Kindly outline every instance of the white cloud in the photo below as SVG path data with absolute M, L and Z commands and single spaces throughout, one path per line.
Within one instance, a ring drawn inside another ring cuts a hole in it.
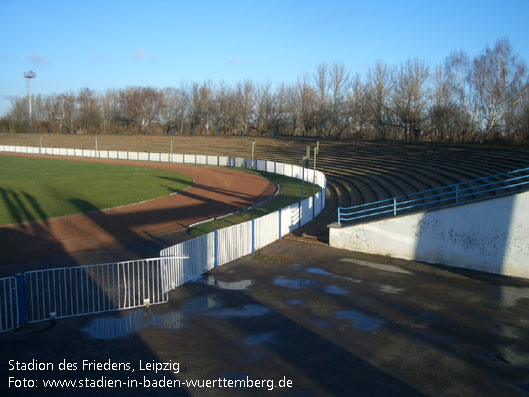
M 242 62 L 242 59 L 241 58 L 233 57 L 228 59 L 228 63 L 233 64 L 237 64 Z
M 103 62 L 110 61 L 113 59 L 112 55 L 111 55 L 107 53 L 103 53 L 101 54 L 97 54 L 91 57 L 90 60 L 99 62 Z
M 139 48 L 133 55 L 135 59 L 143 60 L 146 59 L 150 59 L 154 58 L 154 55 L 150 53 L 146 50 L 142 48 Z
M 33 53 L 34 54 L 30 54 L 27 58 L 30 62 L 37 64 L 48 64 L 49 62 L 49 61 L 46 57 L 39 54 Z

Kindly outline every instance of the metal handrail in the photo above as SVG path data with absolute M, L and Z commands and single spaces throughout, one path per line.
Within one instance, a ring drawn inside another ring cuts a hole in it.
M 461 199 L 473 196 L 478 196 L 483 194 L 529 184 L 529 168 L 524 168 L 516 170 L 488 176 L 448 185 L 438 187 L 409 194 L 349 207 L 342 207 L 338 208 L 338 223 L 349 222 L 354 220 L 376 216 L 391 213 L 395 216 L 400 211 L 423 207 L 427 205 L 437 205 L 441 203 L 454 204 L 458 204 Z M 489 182 L 471 186 L 464 186 L 482 181 L 489 181 L 492 179 L 501 177 L 505 179 Z M 451 189 L 449 191 L 432 195 L 423 196 L 427 193 Z M 506 178 L 504 177 L 520 174 L 525 172 L 528 174 Z M 495 188 L 488 188 L 499 184 L 503 185 Z M 412 198 L 416 196 L 422 196 L 418 198 Z

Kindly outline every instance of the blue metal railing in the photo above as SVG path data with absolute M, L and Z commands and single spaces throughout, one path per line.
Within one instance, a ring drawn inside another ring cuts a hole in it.
M 529 168 L 525 168 L 504 173 L 487 176 L 458 183 L 434 188 L 418 192 L 350 207 L 342 207 L 338 208 L 338 223 L 341 224 L 364 218 L 367 218 L 391 213 L 395 216 L 400 212 L 406 210 L 417 209 L 429 205 L 436 205 L 443 204 L 448 205 L 457 204 L 463 199 L 467 202 L 482 199 L 486 193 L 503 191 L 505 194 L 507 189 L 518 187 L 525 185 L 529 185 Z M 431 194 L 442 190 L 447 190 L 446 192 Z

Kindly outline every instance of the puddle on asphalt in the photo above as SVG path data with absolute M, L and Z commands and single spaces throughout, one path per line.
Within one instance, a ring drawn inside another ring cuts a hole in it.
M 290 266 L 292 267 L 290 268 L 297 270 L 301 269 L 303 267 L 299 264 L 294 264 Z
M 350 258 L 346 258 L 339 260 L 342 262 L 348 262 L 352 263 L 356 265 L 367 267 L 378 270 L 388 271 L 389 272 L 405 274 L 412 275 L 413 273 L 393 265 L 389 265 L 372 262 L 364 261 L 358 259 Z
M 332 323 L 328 321 L 323 320 L 319 320 L 312 323 L 319 328 L 324 328 L 330 326 Z
M 504 358 L 499 354 L 483 352 L 479 352 L 481 353 L 477 353 L 477 356 L 481 358 L 486 360 L 503 364 L 511 364 L 509 361 Z
M 517 366 L 529 367 L 529 356 L 527 353 L 527 349 L 524 345 L 524 348 L 520 349 L 520 345 L 502 343 L 497 346 L 499 352 L 499 356 L 510 364 Z
M 345 276 L 343 276 L 318 268 L 310 268 L 305 271 L 312 274 L 322 275 L 323 276 L 328 276 L 353 282 L 358 283 L 362 282 L 361 281 L 361 280 Z
M 248 345 L 255 345 L 263 343 L 268 341 L 273 337 L 274 333 L 275 332 L 268 332 L 270 333 L 265 333 L 251 336 L 247 338 L 246 337 L 245 343 Z
M 288 278 L 284 276 L 279 276 L 274 279 L 274 284 L 278 286 L 285 287 L 291 289 L 300 290 L 298 289 L 303 289 L 314 284 L 311 280 L 306 279 Z
M 511 365 L 518 366 L 522 366 L 526 367 L 529 363 L 529 358 L 525 352 L 518 352 L 514 347 L 508 346 L 498 346 L 498 352 L 494 353 L 484 352 L 477 353 L 477 356 L 483 359 L 501 364 Z
M 331 273 L 322 269 L 316 268 L 310 268 L 306 270 L 308 273 L 321 275 L 328 276 L 337 276 L 333 273 Z
M 241 308 L 227 308 L 220 310 L 211 312 L 206 314 L 211 316 L 224 319 L 233 318 L 258 317 L 267 314 L 271 312 L 270 309 L 263 306 L 253 304 L 249 304 L 244 306 Z
M 436 343 L 434 344 L 454 345 L 462 342 L 455 337 L 446 334 L 436 330 L 435 325 L 431 324 L 424 324 L 423 326 L 419 325 L 419 326 L 414 327 L 417 334 L 419 336 L 426 341 Z
M 381 318 L 369 317 L 357 311 L 351 310 L 340 310 L 336 313 L 338 318 L 343 319 L 353 320 L 353 325 L 356 329 L 364 331 L 370 331 L 378 329 L 384 322 Z
M 526 384 L 517 384 L 517 385 L 519 388 L 527 393 L 529 393 L 529 383 L 524 383 Z
M 291 299 L 286 302 L 288 305 L 301 305 L 303 302 L 303 300 L 295 298 Z
M 379 290 L 382 292 L 393 294 L 397 294 L 405 290 L 402 288 L 398 288 L 388 285 L 383 285 L 381 286 L 380 286 Z
M 181 310 L 162 313 L 156 313 L 142 309 L 131 311 L 122 316 L 96 317 L 83 331 L 93 338 L 98 339 L 113 339 L 127 336 L 142 329 L 155 328 L 180 329 L 185 328 L 185 320 L 193 316 L 206 311 L 218 305 L 216 301 L 209 297 L 201 297 L 193 300 L 184 306 Z
M 504 307 L 512 307 L 518 304 L 520 300 L 529 300 L 529 288 L 520 287 L 502 286 L 486 286 L 485 289 L 485 293 L 491 298 L 499 302 Z
M 264 349 L 254 348 L 259 346 L 254 345 L 247 345 L 242 362 L 243 365 L 252 365 L 260 361 L 265 357 L 265 353 Z
M 500 333 L 504 336 L 510 339 L 521 339 L 521 337 L 517 329 L 513 327 L 506 326 L 502 324 L 500 326 Z
M 346 293 L 347 292 L 343 289 L 335 285 L 330 285 L 325 288 L 325 292 L 327 293 L 341 295 Z
M 93 338 L 98 339 L 113 339 L 127 336 L 143 329 L 161 328 L 172 329 L 182 329 L 186 327 L 185 321 L 194 316 L 203 314 L 223 319 L 234 318 L 257 317 L 271 312 L 271 310 L 263 306 L 251 304 L 238 308 L 224 308 L 212 311 L 209 309 L 216 309 L 220 304 L 212 298 L 206 297 L 201 297 L 193 300 L 184 306 L 181 310 L 162 313 L 157 313 L 143 309 L 132 311 L 123 316 L 101 317 L 94 318 L 93 320 L 83 331 Z
M 222 281 L 218 279 L 213 275 L 208 274 L 197 281 L 201 282 L 211 286 L 215 286 L 221 289 L 230 290 L 244 290 L 251 286 L 251 285 L 255 284 L 255 280 L 246 280 L 248 279 L 238 281 L 230 282 Z

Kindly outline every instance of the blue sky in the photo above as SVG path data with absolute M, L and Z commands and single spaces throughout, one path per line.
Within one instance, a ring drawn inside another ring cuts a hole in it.
M 182 81 L 207 81 L 233 83 L 246 79 L 258 82 L 291 83 L 304 73 L 312 74 L 320 62 L 341 62 L 349 71 L 362 75 L 378 60 L 394 65 L 414 57 L 422 59 L 432 66 L 442 63 L 449 52 L 462 49 L 472 57 L 502 37 L 508 37 L 516 53 L 527 63 L 529 56 L 529 0 L 352 1 L 325 0 L 319 1 L 270 0 L 250 1 L 133 1 L 92 0 L 88 1 L 62 1 L 0 0 L 0 116 L 8 111 L 11 97 L 26 95 L 25 71 L 34 70 L 38 77 L 32 81 L 32 92 L 46 95 L 74 91 L 86 87 L 102 92 L 109 88 L 123 88 L 136 85 L 159 87 L 179 86 Z

